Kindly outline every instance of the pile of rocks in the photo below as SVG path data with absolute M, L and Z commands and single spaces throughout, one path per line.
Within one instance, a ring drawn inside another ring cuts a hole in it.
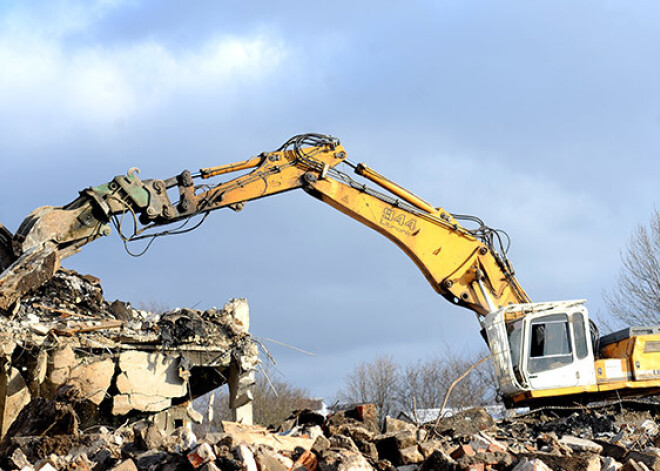
M 0 445 L 4 469 L 47 471 L 68 469 L 127 471 L 131 470 L 268 471 L 343 471 L 528 470 L 660 470 L 659 431 L 652 412 L 617 412 L 607 408 L 599 411 L 584 410 L 562 415 L 555 411 L 547 411 L 496 421 L 481 408 L 467 410 L 437 422 L 419 426 L 387 417 L 382 428 L 378 426 L 375 406 L 365 405 L 325 417 L 310 411 L 299 411 L 276 430 L 222 421 L 223 430 L 198 437 L 188 428 L 178 428 L 166 434 L 152 422 L 144 420 L 113 430 L 102 427 L 89 434 L 68 428 L 66 402 L 55 402 L 53 407 L 61 411 L 56 426 L 41 430 L 35 425 L 13 428 Z M 26 425 L 30 421 L 17 420 Z

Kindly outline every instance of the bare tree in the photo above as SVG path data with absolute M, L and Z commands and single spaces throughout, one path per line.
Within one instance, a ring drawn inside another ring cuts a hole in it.
M 402 410 L 410 416 L 414 416 L 414 409 L 436 409 L 442 406 L 445 396 L 450 386 L 457 378 L 463 374 L 480 358 L 487 357 L 488 353 L 483 351 L 476 355 L 470 355 L 459 352 L 447 344 L 442 355 L 436 355 L 419 361 L 406 367 L 400 380 L 399 397 L 399 403 Z M 448 406 L 458 408 L 488 404 L 494 401 L 496 390 L 496 382 L 491 363 L 487 361 L 477 367 L 466 377 L 456 384 L 448 402 Z
M 452 382 L 469 369 L 479 359 L 489 355 L 483 351 L 474 356 L 459 352 L 447 345 L 443 354 L 423 359 L 402 368 L 389 356 L 378 356 L 373 361 L 360 363 L 345 379 L 344 385 L 338 393 L 339 400 L 351 403 L 374 403 L 378 408 L 380 422 L 387 415 L 393 415 L 399 410 L 414 418 L 416 409 L 435 409 L 441 407 L 446 393 Z M 448 405 L 456 408 L 487 404 L 495 401 L 496 383 L 490 360 L 480 365 L 454 387 Z
M 307 390 L 295 386 L 281 379 L 272 377 L 267 379 L 263 374 L 258 374 L 256 382 L 253 390 L 254 396 L 254 422 L 266 426 L 279 426 L 293 411 L 304 409 L 313 408 L 316 403 L 310 396 Z
M 654 210 L 649 226 L 640 226 L 635 229 L 627 246 L 621 255 L 622 266 L 616 287 L 610 293 L 605 293 L 604 298 L 612 317 L 626 325 L 640 325 L 660 323 L 660 212 Z
M 449 402 L 450 407 L 467 407 L 491 404 L 495 402 L 498 386 L 492 360 L 487 360 L 474 369 L 469 375 L 456 385 Z M 457 359 L 452 381 L 460 376 L 481 359 L 490 356 L 490 352 L 485 349 L 480 352 Z
M 407 366 L 403 371 L 400 383 L 399 394 L 399 403 L 403 411 L 407 413 L 412 414 L 415 409 L 433 409 L 439 407 L 442 402 L 444 395 L 451 381 L 448 373 L 447 363 L 445 358 L 438 356 L 434 356 L 416 362 Z
M 345 379 L 344 385 L 338 393 L 338 398 L 343 401 L 351 403 L 374 403 L 378 409 L 379 423 L 383 420 L 385 416 L 393 413 L 397 407 L 397 402 L 400 366 L 389 356 L 378 356 L 373 361 L 360 363 Z
M 163 314 L 173 309 L 165 301 L 150 299 L 152 300 L 146 301 L 137 302 L 135 306 L 136 309 L 146 311 L 150 313 Z

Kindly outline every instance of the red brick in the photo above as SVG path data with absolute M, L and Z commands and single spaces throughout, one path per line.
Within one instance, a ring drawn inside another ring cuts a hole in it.
M 474 451 L 470 445 L 461 445 L 461 446 L 452 452 L 450 456 L 454 459 L 458 460 L 459 459 L 465 456 L 474 456 L 475 452 Z

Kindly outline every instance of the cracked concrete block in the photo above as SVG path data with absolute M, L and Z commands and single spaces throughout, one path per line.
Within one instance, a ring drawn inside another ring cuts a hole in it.
M 352 451 L 358 452 L 360 451 L 352 438 L 344 435 L 334 435 L 329 439 L 331 448 L 340 448 Z
M 233 421 L 249 425 L 253 424 L 253 404 L 252 406 L 253 395 L 251 389 L 255 382 L 254 369 L 247 372 L 241 371 L 239 367 L 234 363 L 231 364 L 228 384 L 229 386 L 229 405 L 231 409 Z
M 343 449 L 331 449 L 324 453 L 323 459 L 319 464 L 318 471 L 372 471 L 373 469 L 366 459 L 358 452 L 351 451 Z
M 132 410 L 136 410 L 148 412 L 159 412 L 171 406 L 171 399 L 154 396 L 147 396 L 139 394 L 133 394 L 129 395 L 123 394 L 114 396 L 113 400 L 112 415 L 124 415 Z
M 179 358 L 159 353 L 153 353 L 138 351 L 130 351 L 119 354 L 119 367 L 121 372 L 117 379 L 117 388 L 121 393 L 151 395 L 156 391 L 160 397 L 174 398 L 184 396 L 187 392 L 187 382 L 183 380 L 179 374 Z
M 417 444 L 409 447 L 399 450 L 401 463 L 404 465 L 418 464 L 424 461 L 424 457 L 419 451 Z
M 32 467 L 32 465 L 27 458 L 24 452 L 18 447 L 12 454 L 9 460 L 13 466 L 14 466 L 18 469 L 22 469 L 26 467 Z
M 0 425 L 0 436 L 4 436 L 7 431 L 25 405 L 29 403 L 31 399 L 31 395 L 23 377 L 17 369 L 12 367 L 7 371 L 3 368 L 0 372 L 0 411 L 2 415 Z
M 3 271 L 0 275 L 0 309 L 7 310 L 18 300 L 24 295 L 31 291 L 43 285 L 47 280 L 51 279 L 60 267 L 60 259 L 58 251 L 51 247 L 38 250 L 30 249 Z
M 119 394 L 114 397 L 113 406 L 113 415 L 124 415 L 133 409 L 144 411 L 156 412 L 171 406 L 171 399 L 181 397 L 187 394 L 188 388 L 188 382 L 181 378 L 179 371 L 180 362 L 178 357 L 169 356 L 159 353 L 153 353 L 138 351 L 128 351 L 120 354 L 118 362 L 120 372 L 116 380 L 116 384 Z
M 10 358 L 13 353 L 17 345 L 16 342 L 7 338 L 3 338 L 0 342 L 0 356 Z
M 415 432 L 417 431 L 418 427 L 414 425 L 404 421 L 388 416 L 386 416 L 384 420 L 384 433 L 396 432 L 404 430 Z
M 552 471 L 552 469 L 545 464 L 542 460 L 538 459 L 534 459 L 530 460 L 523 458 L 513 469 L 512 471 Z
M 287 467 L 279 460 L 276 453 L 266 448 L 258 448 L 254 453 L 254 457 L 257 467 L 261 471 L 288 471 L 293 465 Z
M 53 352 L 49 363 L 53 366 L 48 379 L 50 382 L 56 385 L 61 385 L 66 383 L 70 376 L 71 369 L 78 365 L 78 361 L 71 345 L 68 345 L 63 348 Z
M 599 454 L 603 451 L 603 446 L 600 445 L 590 440 L 569 435 L 564 435 L 559 440 L 560 443 L 570 448 L 571 450 L 580 452 L 582 451 L 587 452 L 591 452 Z
M 186 410 L 187 417 L 193 422 L 197 424 L 202 424 L 204 418 L 202 414 L 194 409 L 191 403 L 190 405 Z
M 74 384 L 81 391 L 81 397 L 86 399 L 97 405 L 101 403 L 105 397 L 107 391 L 111 384 L 116 366 L 112 358 L 106 358 L 86 364 L 80 364 L 72 369 L 70 373 L 69 383 Z
M 248 332 L 250 319 L 249 318 L 249 307 L 246 299 L 242 298 L 232 298 L 230 302 L 225 305 L 225 309 L 227 309 L 233 317 L 237 330 L 244 332 Z
M 149 421 L 141 421 L 133 424 L 134 442 L 135 446 L 141 450 L 158 449 L 162 446 L 163 438 L 162 433 L 154 423 Z
M 429 457 L 437 450 L 443 450 L 444 446 L 442 442 L 438 440 L 426 440 L 419 443 L 419 449 L 425 459 Z

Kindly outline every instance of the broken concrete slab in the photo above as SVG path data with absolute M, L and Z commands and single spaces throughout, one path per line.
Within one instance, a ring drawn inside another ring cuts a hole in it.
M 310 450 L 315 441 L 311 439 L 302 437 L 293 437 L 282 435 L 273 435 L 265 428 L 260 426 L 240 424 L 232 422 L 222 421 L 223 432 L 232 436 L 235 440 L 244 441 L 247 443 L 267 445 L 278 451 L 293 451 L 297 448 L 301 448 L 305 450 Z
M 322 455 L 318 468 L 319 471 L 372 471 L 373 469 L 366 459 L 358 452 L 341 449 L 329 449 L 322 454 Z
M 439 419 L 433 429 L 438 433 L 448 433 L 454 435 L 470 436 L 482 431 L 486 431 L 492 429 L 495 425 L 495 421 L 491 415 L 482 407 L 477 407 L 461 411 L 452 416 Z
M 438 440 L 425 440 L 417 443 L 420 451 L 425 459 L 430 457 L 436 450 L 444 450 L 445 444 Z
M 134 424 L 132 428 L 134 436 L 134 442 L 133 442 L 138 449 L 146 450 L 153 449 L 160 449 L 163 443 L 163 438 L 161 432 L 154 422 L 144 420 Z
M 410 431 L 399 431 L 389 433 L 374 437 L 374 442 L 378 451 L 378 455 L 380 459 L 386 459 L 396 466 L 410 463 L 403 463 L 402 460 L 401 451 L 417 444 L 416 434 Z
M 3 271 L 0 274 L 0 311 L 5 311 L 9 310 L 11 306 L 29 292 L 43 285 L 47 280 L 51 279 L 60 267 L 60 259 L 58 251 L 51 247 L 38 250 L 32 249 L 24 254 Z
M 249 307 L 245 298 L 232 298 L 226 306 L 227 310 L 234 319 L 234 324 L 239 331 L 244 332 L 248 332 L 250 323 Z
M 512 471 L 552 471 L 552 469 L 547 466 L 542 460 L 538 459 L 534 459 L 530 460 L 523 458 L 513 469 Z
M 101 356 L 95 358 L 89 359 L 71 369 L 67 383 L 75 386 L 80 392 L 82 398 L 98 405 L 104 400 L 108 390 L 111 385 L 115 369 L 115 360 L 111 358 Z
M 104 418 L 107 425 L 115 424 L 115 418 L 130 414 L 149 414 L 165 410 L 229 382 L 240 386 L 232 390 L 233 404 L 242 406 L 240 417 L 245 422 L 251 418 L 251 387 L 254 382 L 253 372 L 259 361 L 257 348 L 244 328 L 248 323 L 249 313 L 246 300 L 233 300 L 222 309 L 199 311 L 180 309 L 161 315 L 135 310 L 127 303 L 108 303 L 104 298 L 98 279 L 61 269 L 48 283 L 14 303 L 10 317 L 0 315 L 0 365 L 4 361 L 4 378 L 0 370 L 0 436 L 7 430 L 20 410 L 34 397 L 52 398 L 62 385 L 74 385 L 79 392 L 80 398 L 97 407 L 97 413 L 82 414 L 83 426 L 91 425 Z M 165 337 L 157 322 L 164 318 L 176 321 Z M 199 420 L 199 414 L 191 412 L 183 420 Z M 234 325 L 236 315 L 233 308 L 239 309 L 240 326 Z M 114 317 L 119 311 L 122 319 Z
M 283 463 L 278 457 L 279 455 L 275 452 L 265 447 L 258 447 L 254 453 L 254 457 L 257 467 L 261 471 L 289 471 L 293 465 L 293 462 L 288 466 Z
M 155 352 L 133 351 L 127 351 L 120 354 L 118 360 L 118 365 L 120 372 L 116 379 L 116 385 L 119 392 L 113 404 L 113 415 L 125 415 L 133 409 L 156 412 L 169 407 L 172 398 L 178 398 L 186 395 L 188 388 L 187 380 L 181 377 L 179 370 L 181 359 L 176 357 Z
M 329 442 L 330 440 L 330 448 L 340 448 L 352 451 L 358 452 L 360 451 L 353 439 L 345 435 L 337 434 L 330 437 Z
M 413 432 L 417 431 L 418 427 L 402 420 L 396 419 L 392 417 L 386 416 L 384 420 L 383 429 L 384 433 L 395 432 L 405 430 Z
M 598 454 L 602 452 L 603 448 L 602 446 L 590 440 L 569 435 L 565 435 L 559 439 L 560 444 L 564 445 L 575 451 L 590 452 Z
M 10 366 L 5 363 L 0 369 L 0 410 L 1 414 L 0 419 L 0 436 L 4 435 L 24 407 L 30 402 L 31 398 L 28 388 L 23 377 L 17 369 Z
M 401 464 L 403 465 L 418 464 L 424 462 L 424 456 L 420 452 L 417 445 L 415 445 L 405 448 L 399 450 L 400 460 Z

